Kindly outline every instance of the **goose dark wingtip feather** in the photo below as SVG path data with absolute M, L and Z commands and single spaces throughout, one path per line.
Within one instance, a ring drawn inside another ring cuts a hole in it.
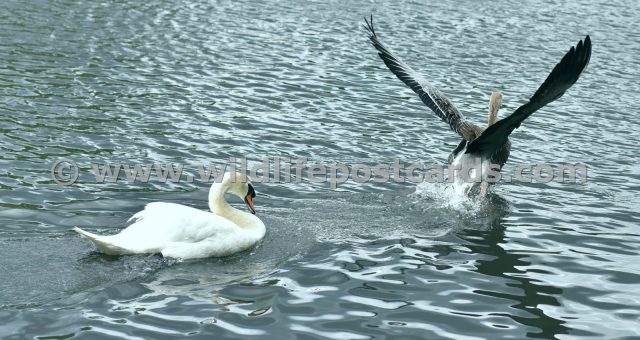
M 539 109 L 561 97 L 570 88 L 576 83 L 582 73 L 586 68 L 590 60 L 591 54 L 591 40 L 588 34 L 585 39 L 578 42 L 576 46 L 572 46 L 550 73 L 528 102 L 518 108 L 513 114 L 498 121 L 494 124 L 486 129 L 481 135 L 470 143 L 464 153 L 491 155 L 505 143 L 508 137 L 526 118 Z

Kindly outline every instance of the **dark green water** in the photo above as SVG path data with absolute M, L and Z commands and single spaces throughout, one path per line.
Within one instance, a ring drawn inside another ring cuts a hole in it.
M 263 4 L 246 1 L 111 1 L 3 1 L 0 6 L 0 334 L 3 338 L 248 338 L 461 338 L 630 338 L 639 337 L 640 297 L 640 168 L 638 164 L 640 47 L 640 5 L 635 1 L 497 2 L 452 1 L 393 3 L 328 1 Z M 206 183 L 96 183 L 89 170 L 92 162 L 200 164 L 225 161 L 232 156 L 259 160 L 267 156 L 307 157 L 321 162 L 443 162 L 459 140 L 380 62 L 361 27 L 363 16 L 373 12 L 381 40 L 446 93 L 471 120 L 484 123 L 488 94 L 496 88 L 504 92 L 503 114 L 512 112 L 531 95 L 568 48 L 589 33 L 593 41 L 593 60 L 579 81 L 563 98 L 531 116 L 512 136 L 513 152 L 504 172 L 510 173 L 518 163 L 583 163 L 589 167 L 587 184 L 521 183 L 498 185 L 485 205 L 453 204 L 437 187 L 411 184 L 349 182 L 332 191 L 326 183 L 257 184 L 256 206 L 269 231 L 256 249 L 227 258 L 178 263 L 147 256 L 112 257 L 95 253 L 93 246 L 70 230 L 77 225 L 101 233 L 116 233 L 130 216 L 151 201 L 169 201 L 206 209 Z M 60 158 L 74 159 L 82 170 L 79 182 L 67 188 L 56 185 L 50 177 L 51 163 Z

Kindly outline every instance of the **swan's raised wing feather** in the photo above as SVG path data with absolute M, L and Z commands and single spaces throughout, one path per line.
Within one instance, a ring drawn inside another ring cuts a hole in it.
M 475 132 L 482 129 L 467 121 L 459 111 L 439 90 L 420 78 L 413 69 L 392 53 L 378 38 L 373 26 L 373 19 L 371 15 L 371 20 L 369 21 L 365 18 L 365 27 L 369 34 L 369 38 L 372 44 L 377 50 L 380 57 L 390 70 L 394 74 L 417 94 L 424 103 L 455 131 L 461 135 L 465 140 L 471 140 L 476 137 Z
M 522 122 L 534 112 L 546 105 L 561 97 L 578 79 L 581 74 L 588 64 L 591 56 L 591 41 L 589 35 L 586 38 L 570 49 L 552 71 L 528 102 L 517 109 L 514 113 L 490 126 L 476 139 L 471 142 L 467 148 L 466 153 L 473 153 L 489 155 L 493 153 L 505 143 L 510 133 L 516 128 L 520 126 Z
M 127 249 L 146 249 L 147 245 L 161 245 L 173 242 L 198 242 L 210 238 L 215 239 L 222 243 L 244 231 L 226 218 L 209 212 L 178 204 L 165 202 L 154 202 L 146 205 L 144 209 L 136 214 L 129 220 L 136 221 L 118 234 L 113 236 L 118 238 L 118 243 L 127 245 Z M 147 252 L 141 250 L 137 252 Z

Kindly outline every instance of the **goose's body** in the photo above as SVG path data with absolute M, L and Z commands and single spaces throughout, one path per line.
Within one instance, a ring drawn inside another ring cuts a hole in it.
M 448 163 L 455 169 L 463 170 L 476 168 L 476 164 L 480 165 L 481 174 L 472 174 L 479 176 L 477 181 L 470 180 L 465 182 L 460 176 L 456 177 L 458 184 L 465 185 L 467 193 L 475 184 L 478 184 L 483 194 L 490 183 L 495 183 L 496 179 L 495 175 L 491 171 L 499 172 L 508 159 L 511 148 L 511 143 L 508 138 L 492 155 L 483 154 L 466 153 L 468 143 L 481 136 L 486 129 L 474 124 L 469 124 L 467 134 L 450 154 L 448 158 Z M 502 93 L 497 91 L 492 93 L 489 103 L 488 127 L 494 124 L 497 119 L 497 113 L 500 107 L 502 100 Z M 455 175 L 461 175 L 461 172 Z
M 499 172 L 508 159 L 511 147 L 511 143 L 508 137 L 524 120 L 534 112 L 551 102 L 561 97 L 577 80 L 589 62 L 591 53 L 591 42 L 589 36 L 570 49 L 552 71 L 528 102 L 520 107 L 512 115 L 497 121 L 497 113 L 502 101 L 502 93 L 494 92 L 490 97 L 488 123 L 485 128 L 468 121 L 453 104 L 436 88 L 420 78 L 412 69 L 380 42 L 373 27 L 373 20 L 371 16 L 371 22 L 365 20 L 371 43 L 378 50 L 378 54 L 390 70 L 394 74 L 417 94 L 424 103 L 456 132 L 461 136 L 462 140 L 449 156 L 449 165 L 460 166 L 478 163 L 482 164 L 481 185 L 484 190 L 490 184 L 495 182 L 495 177 L 491 175 L 490 168 L 495 172 Z
M 105 236 L 91 233 L 78 228 L 73 229 L 93 242 L 99 250 L 107 254 L 118 255 L 161 253 L 163 256 L 184 259 L 226 256 L 247 249 L 264 237 L 266 229 L 261 220 L 254 215 L 234 208 L 225 201 L 224 194 L 229 191 L 239 196 L 244 197 L 252 212 L 255 212 L 252 202 L 255 193 L 250 183 L 241 181 L 238 174 L 238 182 L 232 182 L 232 176 L 226 175 L 221 183 L 214 183 L 210 189 L 209 198 L 211 213 L 175 203 L 158 202 L 147 204 L 145 209 L 131 217 L 132 224 L 118 234 Z

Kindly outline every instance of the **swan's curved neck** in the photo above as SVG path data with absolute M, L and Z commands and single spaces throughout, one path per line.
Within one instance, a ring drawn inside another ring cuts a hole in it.
M 225 195 L 230 188 L 229 185 L 230 182 L 223 181 L 222 183 L 214 183 L 209 192 L 209 207 L 212 213 L 223 217 L 229 220 L 244 229 L 250 230 L 261 238 L 265 232 L 265 227 L 261 220 L 252 214 L 233 207 L 225 200 Z
M 225 195 L 229 188 L 227 183 L 223 182 L 221 183 L 214 183 L 211 187 L 209 193 L 208 202 L 210 210 L 215 214 L 223 216 L 227 216 L 235 211 L 240 211 L 232 206 L 225 200 Z

